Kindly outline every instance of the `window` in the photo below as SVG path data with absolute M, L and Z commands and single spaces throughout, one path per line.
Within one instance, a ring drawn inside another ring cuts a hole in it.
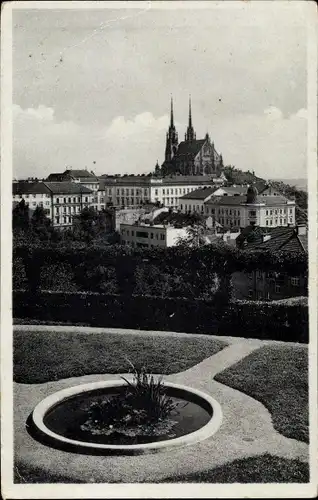
M 160 240 L 165 240 L 165 234 L 160 234 Z
M 180 205 L 181 210 L 183 210 L 183 204 Z
M 158 196 L 158 189 L 155 189 L 155 196 Z
M 257 270 L 257 277 L 258 279 L 262 279 L 262 272 L 259 270 Z
M 140 238 L 148 238 L 148 233 L 144 231 L 136 231 L 136 236 Z
M 69 196 L 68 201 L 68 203 L 71 203 L 71 198 Z
M 281 286 L 279 284 L 275 284 L 275 293 L 280 293 L 281 289 Z
M 156 238 L 158 241 L 158 233 L 156 233 Z
M 266 222 L 266 226 L 268 226 L 269 221 L 267 219 Z
M 299 286 L 300 284 L 300 278 L 298 277 L 291 277 L 291 285 L 294 286 Z
M 255 210 L 251 210 L 250 212 L 249 210 L 249 216 L 251 217 L 255 217 L 256 215 L 256 211 Z
M 165 189 L 163 187 L 163 195 L 165 195 Z
M 60 219 L 58 215 L 56 218 L 56 223 L 59 224 L 60 223 Z
M 151 240 L 152 238 L 153 240 L 154 235 L 152 232 L 150 235 Z
M 45 201 L 47 202 L 45 203 L 47 206 L 51 204 L 50 203 L 49 201 Z
M 250 298 L 254 297 L 253 296 L 253 291 L 251 288 L 248 292 L 249 299 Z
M 248 278 L 251 279 L 252 279 L 253 275 L 251 272 L 247 274 Z
M 266 216 L 270 215 L 269 214 L 269 211 L 267 209 L 266 211 Z
M 67 202 L 65 197 L 64 200 L 65 205 Z
M 132 236 L 134 236 L 134 230 L 132 230 L 131 233 Z
M 66 223 L 67 221 L 67 219 L 64 215 L 63 219 L 63 223 Z

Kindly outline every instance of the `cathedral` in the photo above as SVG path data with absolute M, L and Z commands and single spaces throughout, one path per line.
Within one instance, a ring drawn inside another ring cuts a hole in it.
M 191 98 L 189 100 L 189 114 L 188 125 L 184 140 L 179 143 L 178 136 L 174 122 L 173 101 L 171 97 L 170 124 L 166 137 L 165 160 L 161 167 L 156 166 L 156 173 L 164 176 L 169 175 L 209 175 L 213 174 L 220 175 L 223 169 L 223 162 L 222 155 L 218 154 L 215 149 L 214 144 L 207 133 L 204 139 L 197 139 L 192 123 Z

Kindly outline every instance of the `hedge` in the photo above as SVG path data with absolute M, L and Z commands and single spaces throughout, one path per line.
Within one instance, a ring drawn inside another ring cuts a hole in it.
M 301 303 L 248 301 L 232 301 L 227 307 L 221 319 L 219 327 L 223 335 L 233 335 L 233 329 L 235 329 L 235 336 L 249 337 L 254 338 L 307 343 L 309 336 L 309 323 L 308 306 Z
M 242 337 L 301 342 L 308 342 L 308 308 L 303 305 L 274 304 L 263 302 L 234 302 L 222 304 L 222 296 L 217 300 L 199 300 L 180 298 L 166 298 L 147 296 L 109 295 L 94 293 L 40 292 L 36 294 L 31 294 L 27 291 L 13 291 L 13 316 L 16 318 L 40 320 L 49 323 L 58 322 L 87 324 L 91 326 L 196 333 L 226 335 Z

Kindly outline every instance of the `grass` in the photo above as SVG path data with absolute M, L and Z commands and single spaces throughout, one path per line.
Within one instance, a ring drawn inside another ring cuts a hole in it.
M 170 374 L 183 371 L 195 365 L 226 347 L 226 342 L 213 339 L 200 337 L 152 336 L 125 334 L 90 333 L 51 331 L 36 332 L 15 330 L 14 335 L 14 381 L 20 383 L 42 383 L 70 377 L 74 377 L 92 374 L 113 373 L 124 373 L 129 371 L 128 358 L 137 368 L 141 364 L 145 366 L 150 373 Z
M 277 457 L 269 454 L 265 454 L 255 457 L 250 457 L 234 461 L 219 467 L 201 472 L 192 473 L 180 476 L 166 478 L 161 482 L 197 483 L 201 482 L 212 483 L 305 483 L 309 482 L 309 465 L 297 459 L 289 459 Z
M 263 347 L 255 351 L 242 360 L 215 376 L 215 380 L 221 383 L 243 392 L 261 402 L 271 412 L 274 428 L 288 438 L 293 438 L 305 442 L 309 442 L 308 403 L 308 351 L 307 346 L 272 345 Z
M 299 460 L 281 458 L 269 454 L 266 454 L 255 457 L 250 457 L 234 461 L 219 467 L 204 471 L 177 476 L 169 477 L 159 481 L 163 483 L 269 483 L 305 483 L 309 482 L 309 465 Z M 23 464 L 15 467 L 14 483 L 74 483 L 74 479 L 69 478 L 56 473 L 56 474 Z M 75 482 L 86 482 L 78 480 Z

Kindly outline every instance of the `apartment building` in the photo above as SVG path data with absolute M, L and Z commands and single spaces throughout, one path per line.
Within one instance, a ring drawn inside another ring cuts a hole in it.
M 179 239 L 187 236 L 187 228 L 176 228 L 172 226 L 165 225 L 127 224 L 120 224 L 120 235 L 121 243 L 125 245 L 129 245 L 133 247 L 160 247 L 165 248 L 174 246 L 178 243 Z
M 204 212 L 206 216 L 211 216 L 224 227 L 244 227 L 248 226 L 252 223 L 258 226 L 271 228 L 279 226 L 284 226 L 295 225 L 295 215 L 296 205 L 294 200 L 290 200 L 281 195 L 259 195 L 256 187 L 250 186 L 247 191 L 246 196 L 211 196 L 209 200 L 204 203 L 205 207 Z
M 17 204 L 23 199 L 31 210 L 35 210 L 37 206 L 41 206 L 44 210 L 47 217 L 52 218 L 52 212 L 51 193 L 49 189 L 44 182 L 29 182 L 19 181 L 17 182 L 13 182 L 12 187 L 13 205 Z
M 105 177 L 100 177 L 100 185 L 99 189 L 104 202 L 120 208 L 137 207 L 145 203 L 159 203 L 170 208 L 177 208 L 179 198 L 184 195 L 204 186 L 213 186 L 221 184 L 225 181 L 222 177 L 212 174 L 208 176 L 179 176 L 159 178 L 155 177 L 141 176 Z
M 72 219 L 74 215 L 78 215 L 84 208 L 93 206 L 94 192 L 81 184 L 69 181 L 61 181 L 59 182 L 41 182 L 13 183 L 13 202 L 16 203 L 24 199 L 31 209 L 35 209 L 38 206 L 42 206 L 48 218 L 52 219 L 52 226 L 59 228 L 67 228 L 72 226 Z
M 308 278 L 302 275 L 290 275 L 286 272 L 266 271 L 254 271 L 249 273 L 239 272 L 233 273 L 232 277 L 233 291 L 235 298 L 240 299 L 265 300 L 277 300 L 285 298 L 300 296 L 306 296 L 308 293 Z M 276 252 L 301 253 L 308 254 L 308 246 L 307 227 L 304 225 L 299 225 L 295 227 L 278 227 L 268 230 L 255 226 L 250 226 L 244 229 L 237 239 L 237 246 L 250 251 L 261 250 L 268 250 L 272 252 Z
M 79 184 L 91 190 L 93 194 L 91 205 L 95 210 L 99 210 L 106 207 L 100 207 L 100 199 L 102 196 L 99 190 L 100 182 L 94 173 L 89 171 L 85 169 L 68 169 L 61 173 L 54 173 L 50 174 L 46 180 L 48 182 L 71 182 Z

